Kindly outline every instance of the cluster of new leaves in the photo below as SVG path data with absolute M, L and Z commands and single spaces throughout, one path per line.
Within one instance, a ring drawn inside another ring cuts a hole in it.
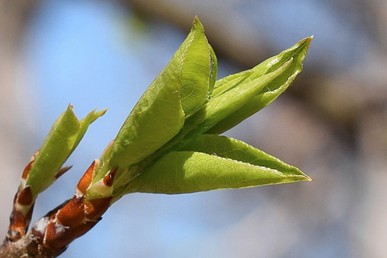
M 205 36 L 203 26 L 196 17 L 192 28 L 186 39 L 160 74 L 152 83 L 134 107 L 115 138 L 98 159 L 93 162 L 78 182 L 74 196 L 52 210 L 40 219 L 28 230 L 36 198 L 60 176 L 70 168 L 62 166 L 81 140 L 90 124 L 105 113 L 105 110 L 97 112 L 93 111 L 81 120 L 76 117 L 71 106 L 57 119 L 42 146 L 27 165 L 23 172 L 20 185 L 15 195 L 8 233 L 0 249 L 0 257 L 51 257 L 55 257 L 64 252 L 70 243 L 87 232 L 100 221 L 102 216 L 111 204 L 126 194 L 137 192 L 176 194 L 231 188 L 239 188 L 310 180 L 310 178 L 294 167 L 239 140 L 219 135 L 269 104 L 285 91 L 302 69 L 302 64 L 312 39 L 307 37 L 288 49 L 251 69 L 217 80 L 217 59 Z
M 92 180 L 85 197 L 89 199 L 112 197 L 112 203 L 126 193 L 141 192 L 176 194 L 230 188 L 238 188 L 310 180 L 310 178 L 297 169 L 241 141 L 219 135 L 266 106 L 281 94 L 291 83 L 302 69 L 302 64 L 312 38 L 306 38 L 290 48 L 251 69 L 217 80 L 217 59 L 205 36 L 203 26 L 196 18 L 190 33 L 164 69 L 152 83 L 140 99 L 124 123 L 118 134 L 102 155 L 92 174 Z M 46 143 L 37 156 L 43 163 L 35 162 L 35 169 L 31 169 L 29 183 L 36 194 L 46 187 L 46 181 L 50 181 L 56 174 L 47 175 L 47 164 L 52 164 L 53 171 L 57 171 L 82 137 L 88 125 L 104 112 L 93 112 L 80 122 L 74 119 L 70 107 L 54 125 Z M 114 169 L 114 181 L 108 191 L 101 190 L 100 182 Z M 60 134 L 59 141 L 56 136 Z M 44 168 L 45 172 L 39 173 Z

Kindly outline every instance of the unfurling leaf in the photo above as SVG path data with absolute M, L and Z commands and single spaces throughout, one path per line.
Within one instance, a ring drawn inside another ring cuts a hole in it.
M 288 88 L 295 78 L 302 71 L 302 64 L 307 52 L 312 39 L 311 36 L 300 41 L 290 48 L 273 57 L 268 59 L 262 63 L 251 69 L 243 72 L 228 76 L 216 82 L 212 98 L 223 94 L 236 88 L 238 89 L 244 85 L 249 84 L 254 84 L 253 81 L 260 82 L 269 74 L 281 69 L 284 70 L 266 85 L 259 93 L 243 103 L 239 109 L 229 114 L 226 118 L 219 122 L 205 133 L 221 133 L 233 127 L 248 117 L 252 115 L 273 101 Z M 236 92 L 234 96 L 239 96 Z
M 172 194 L 177 194 L 213 190 L 218 189 L 239 188 L 302 181 L 308 181 L 311 179 L 295 167 L 289 165 L 241 141 L 223 136 L 211 135 L 203 135 L 199 137 L 183 150 L 170 152 L 134 179 L 128 186 L 127 190 L 133 192 L 163 193 Z
M 30 186 L 34 197 L 44 190 L 55 181 L 57 174 L 67 159 L 77 146 L 83 137 L 89 125 L 106 112 L 106 110 L 95 112 L 97 111 L 90 112 L 83 120 L 78 120 L 71 107 L 69 105 L 65 112 L 60 115 L 53 125 L 46 139 L 35 158 L 30 169 L 25 183 Z

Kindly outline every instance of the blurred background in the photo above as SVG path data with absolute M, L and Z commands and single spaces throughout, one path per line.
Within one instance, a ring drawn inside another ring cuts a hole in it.
M 74 242 L 61 257 L 159 257 L 164 258 L 193 257 L 312 257 L 385 257 L 385 242 L 387 238 L 387 210 L 385 206 L 387 178 L 387 72 L 387 2 L 375 0 L 342 0 L 330 1 L 308 0 L 232 0 L 192 1 L 162 0 L 147 1 L 135 0 L 106 1 L 22 0 L 5 0 L 0 2 L 0 193 L 0 231 L 6 233 L 8 217 L 21 172 L 31 156 L 40 145 L 55 119 L 71 103 L 80 118 L 92 110 L 108 108 L 108 113 L 93 124 L 80 145 L 68 162 L 74 168 L 38 199 L 33 221 L 72 195 L 79 177 L 116 134 L 130 110 L 154 77 L 158 74 L 188 33 L 194 16 L 198 15 L 206 29 L 206 33 L 219 58 L 219 78 L 251 67 L 289 47 L 306 36 L 315 35 L 302 73 L 289 90 L 271 105 L 227 133 L 298 167 L 313 178 L 312 182 L 238 190 L 217 191 L 175 196 L 145 194 L 135 194 L 124 197 L 107 212 L 102 221 L 91 232 Z

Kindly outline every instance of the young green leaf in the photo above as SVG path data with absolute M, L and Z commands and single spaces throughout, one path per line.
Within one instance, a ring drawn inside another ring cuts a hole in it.
M 65 112 L 60 115 L 53 125 L 46 139 L 33 162 L 25 184 L 30 186 L 34 197 L 47 188 L 56 178 L 58 172 L 83 137 L 89 125 L 106 112 L 106 110 L 95 112 L 97 111 L 90 112 L 83 120 L 78 120 L 73 111 L 71 106 L 68 106 Z
M 257 94 L 252 98 L 244 103 L 243 107 L 232 113 L 226 118 L 219 122 L 205 133 L 221 133 L 231 128 L 269 104 L 288 88 L 298 74 L 302 71 L 303 61 L 306 55 L 313 37 L 309 37 L 300 41 L 290 48 L 273 57 L 268 59 L 262 63 L 251 69 L 243 72 L 228 76 L 216 82 L 212 98 L 223 94 L 235 88 L 238 88 L 255 80 L 259 81 L 260 78 L 278 69 L 292 59 L 293 60 L 288 68 L 281 75 L 277 77 L 265 86 L 262 91 Z
M 169 151 L 184 145 L 195 137 L 204 133 L 212 133 L 219 134 L 231 128 L 267 105 L 280 95 L 291 83 L 302 68 L 302 64 L 310 44 L 312 38 L 306 38 L 288 49 L 256 66 L 252 69 L 229 76 L 219 80 L 215 83 L 215 87 L 209 101 L 202 109 L 198 111 L 186 120 L 184 126 L 177 136 L 158 152 Z
M 311 179 L 295 167 L 289 165 L 241 141 L 223 136 L 211 135 L 202 135 L 181 151 L 174 151 L 167 154 L 133 180 L 128 185 L 126 191 L 131 192 L 141 192 L 156 193 L 177 194 L 213 190 L 220 189 L 254 187 L 263 185 L 287 183 L 301 181 L 308 181 Z
M 249 102 L 262 92 L 263 89 L 275 81 L 290 69 L 294 62 L 294 60 L 290 59 L 277 69 L 258 78 L 239 84 L 238 86 L 210 99 L 203 111 L 204 115 L 198 113 L 200 118 L 193 117 L 192 121 L 187 121 L 187 125 L 193 121 L 196 127 L 194 131 L 190 134 L 196 135 L 206 132 L 214 126 L 221 122 L 228 124 L 229 116 L 233 116 L 233 114 L 244 108 Z M 196 124 L 198 120 L 204 120 L 197 125 Z
M 195 18 L 192 29 L 187 37 L 165 68 L 149 87 L 140 99 L 124 123 L 108 152 L 101 159 L 103 164 L 94 175 L 93 182 L 100 180 L 111 167 L 128 167 L 142 160 L 157 150 L 175 136 L 183 126 L 185 119 L 202 107 L 208 100 L 212 92 L 216 77 L 217 66 L 216 57 L 205 36 L 203 27 L 199 20 Z

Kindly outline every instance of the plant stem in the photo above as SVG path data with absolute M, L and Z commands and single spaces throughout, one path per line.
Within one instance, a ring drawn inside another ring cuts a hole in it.
M 59 250 L 55 250 L 50 248 L 46 248 L 43 244 L 43 239 L 36 235 L 31 231 L 26 234 L 19 239 L 12 242 L 6 239 L 0 247 L 0 258 L 53 258 L 58 256 L 66 250 L 66 248 Z
M 28 233 L 23 232 L 23 235 L 17 238 L 11 238 L 7 236 L 0 248 L 0 258 L 19 257 L 49 258 L 56 257 L 65 251 L 70 243 L 87 232 L 97 224 L 101 220 L 102 216 L 110 206 L 112 197 L 99 198 L 86 200 L 85 196 L 86 190 L 91 182 L 91 176 L 94 170 L 96 162 L 93 162 L 78 183 L 76 194 L 70 199 L 66 201 L 52 210 L 36 222 Z M 110 186 L 110 180 L 113 180 L 114 174 L 113 170 L 103 182 Z

